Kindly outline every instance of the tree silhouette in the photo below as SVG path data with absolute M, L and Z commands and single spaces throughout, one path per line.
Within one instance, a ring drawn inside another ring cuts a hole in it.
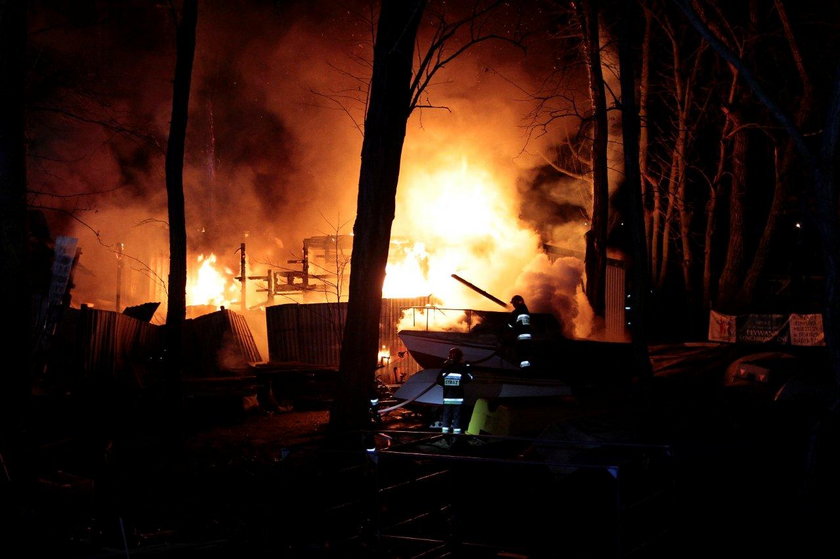
M 476 2 L 467 15 L 448 21 L 445 12 L 432 14 L 435 26 L 427 48 L 414 57 L 416 35 L 427 4 L 425 0 L 413 0 L 402 2 L 382 2 L 377 25 L 365 123 L 350 276 L 346 322 L 342 344 L 340 363 L 341 389 L 331 411 L 330 428 L 335 434 L 367 428 L 369 397 L 374 385 L 377 361 L 382 290 L 390 242 L 391 228 L 395 213 L 395 199 L 407 121 L 414 108 L 437 108 L 428 99 L 428 87 L 438 72 L 450 62 L 477 44 L 494 39 L 517 43 L 516 39 L 483 28 L 492 12 L 506 3 L 500 1 Z
M 2 352 L 9 360 L 0 377 L 0 454 L 5 470 L 0 473 L 4 496 L 10 495 L 5 490 L 8 482 L 18 482 L 25 469 L 21 463 L 25 423 L 31 392 L 30 354 L 33 340 L 29 327 L 32 322 L 26 193 L 26 176 L 24 130 L 24 55 L 26 51 L 27 2 L 5 2 L 0 5 L 0 73 L 3 77 L 0 87 L 0 286 L 7 297 L 6 312 L 9 327 L 5 328 L 2 338 Z M 2 518 L 5 527 L 8 519 L 13 520 L 15 508 L 7 501 Z
M 825 340 L 828 349 L 835 386 L 840 388 L 840 230 L 837 217 L 837 181 L 835 163 L 840 132 L 840 64 L 834 69 L 824 110 L 823 126 L 818 145 L 812 145 L 796 121 L 763 86 L 746 62 L 716 37 L 709 27 L 704 23 L 688 0 L 674 0 L 692 25 L 721 57 L 738 69 L 743 79 L 754 95 L 790 137 L 810 176 L 810 190 L 815 202 L 810 209 L 811 217 L 820 235 L 823 263 L 825 270 L 824 324 Z M 837 410 L 838 403 L 836 395 L 831 409 Z
M 167 374 L 171 411 L 177 413 L 179 409 L 180 376 L 183 369 L 182 330 L 186 315 L 187 241 L 183 181 L 183 165 L 192 69 L 195 50 L 195 40 L 197 20 L 197 0 L 184 0 L 180 18 L 173 8 L 173 14 L 177 26 L 176 37 L 177 48 L 173 87 L 172 111 L 165 163 L 168 204 L 170 261 L 166 326 Z
M 414 0 L 402 2 L 383 2 L 377 27 L 369 101 L 365 122 L 349 289 L 347 315 L 340 360 L 341 390 L 330 415 L 330 424 L 334 432 L 366 428 L 370 391 L 373 384 L 378 342 L 382 291 L 390 239 L 391 227 L 395 212 L 395 199 L 407 119 L 411 111 L 411 82 L 415 37 L 425 5 L 425 0 Z

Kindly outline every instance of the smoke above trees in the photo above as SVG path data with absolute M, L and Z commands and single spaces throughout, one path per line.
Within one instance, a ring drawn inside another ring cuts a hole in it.
M 300 255 L 301 240 L 309 236 L 350 232 L 355 206 L 365 93 L 372 47 L 371 12 L 368 3 L 255 2 L 235 6 L 226 2 L 203 2 L 200 11 L 184 177 L 190 257 L 215 252 L 224 266 L 237 271 L 239 243 L 246 242 L 252 265 L 288 266 L 287 260 Z M 32 164 L 29 179 L 34 205 L 47 208 L 53 234 L 79 236 L 83 251 L 76 277 L 77 301 L 105 306 L 114 289 L 114 247 L 121 242 L 132 266 L 160 283 L 166 272 L 155 263 L 167 253 L 163 161 L 174 53 L 174 30 L 164 4 L 91 2 L 79 5 L 42 1 L 31 20 L 33 92 L 29 131 Z M 409 120 L 394 235 L 434 245 L 441 242 L 440 220 L 471 224 L 476 230 L 500 228 L 481 219 L 503 219 L 524 246 L 506 246 L 490 238 L 468 240 L 470 258 L 494 271 L 489 287 L 504 297 L 544 242 L 560 229 L 543 228 L 528 218 L 551 194 L 518 190 L 517 185 L 528 180 L 549 138 L 528 139 L 529 95 L 543 71 L 546 57 L 502 42 L 479 46 L 451 63 L 428 89 L 430 108 L 420 110 Z M 433 182 L 452 169 L 490 178 L 483 195 L 500 206 L 494 215 L 479 216 L 463 201 L 440 214 L 440 208 L 423 208 L 425 192 L 442 186 Z M 475 294 L 459 293 L 467 302 Z

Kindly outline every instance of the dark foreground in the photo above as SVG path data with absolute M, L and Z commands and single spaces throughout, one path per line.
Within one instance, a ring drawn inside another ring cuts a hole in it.
M 836 438 L 818 411 L 794 402 L 771 402 L 746 392 L 720 390 L 720 383 L 703 375 L 661 376 L 647 393 L 632 387 L 625 393 L 603 392 L 545 402 L 561 412 L 535 430 L 501 436 L 484 434 L 446 440 L 429 428 L 428 417 L 402 408 L 385 416 L 376 438 L 377 451 L 369 454 L 353 443 L 326 437 L 327 408 L 315 406 L 245 412 L 226 401 L 194 402 L 185 409 L 181 436 L 146 415 L 90 401 L 83 407 L 40 409 L 37 446 L 30 448 L 31 476 L 3 482 L 4 557 L 265 557 L 288 558 L 355 557 L 814 557 L 833 555 L 832 535 L 837 523 Z M 510 402 L 511 410 L 527 410 L 531 402 Z

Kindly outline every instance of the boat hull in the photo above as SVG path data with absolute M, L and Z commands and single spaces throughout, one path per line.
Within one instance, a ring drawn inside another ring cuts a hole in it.
M 480 399 L 494 400 L 500 398 L 522 398 L 572 396 L 571 387 L 563 381 L 546 379 L 524 379 L 514 375 L 505 375 L 485 370 L 474 372 L 475 380 L 465 386 L 465 404 L 470 406 Z M 412 376 L 394 392 L 393 396 L 397 399 L 419 404 L 441 405 L 443 397 L 442 388 L 436 382 L 440 368 L 431 368 L 422 370 Z
M 516 377 L 520 385 L 525 379 L 529 382 L 558 381 L 579 387 L 595 384 L 625 384 L 632 375 L 633 353 L 631 343 L 576 339 L 571 339 L 563 335 L 559 324 L 552 314 L 532 313 L 533 340 L 531 346 L 532 366 L 525 370 L 520 369 L 515 358 L 515 347 L 506 323 L 509 317 L 506 313 L 488 312 L 482 314 L 482 322 L 468 332 L 421 330 L 401 330 L 398 335 L 413 359 L 424 369 L 438 369 L 442 367 L 452 346 L 460 348 L 464 354 L 464 361 L 470 364 L 477 373 L 483 372 Z
M 518 366 L 511 361 L 496 336 L 488 335 L 476 335 L 468 333 L 412 330 L 402 330 L 398 335 L 414 360 L 425 369 L 441 368 L 448 357 L 449 350 L 453 347 L 459 347 L 463 353 L 464 361 L 474 367 L 512 371 L 518 370 Z

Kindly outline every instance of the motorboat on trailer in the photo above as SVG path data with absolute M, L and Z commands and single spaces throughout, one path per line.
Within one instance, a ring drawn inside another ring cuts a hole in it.
M 492 334 L 476 334 L 465 332 L 414 330 L 401 330 L 398 335 L 413 359 L 422 367 L 428 369 L 441 367 L 447 358 L 450 348 L 457 347 L 462 350 L 465 362 L 469 363 L 472 367 L 505 371 L 514 371 L 520 368 L 511 360 L 511 356 L 499 342 L 499 337 Z
M 471 316 L 470 325 L 461 330 L 434 330 L 429 328 L 403 329 L 398 332 L 398 336 L 411 356 L 423 369 L 410 377 L 393 395 L 397 399 L 429 404 L 441 404 L 441 388 L 435 385 L 435 380 L 452 347 L 460 348 L 473 371 L 476 380 L 465 388 L 467 404 L 481 398 L 513 398 L 572 395 L 575 388 L 592 383 L 618 378 L 627 373 L 633 355 L 630 343 L 572 339 L 563 335 L 561 324 L 554 315 L 547 313 L 531 313 L 531 324 L 534 332 L 532 352 L 534 365 L 526 370 L 520 369 L 516 360 L 511 331 L 507 325 L 510 317 L 509 313 L 491 311 L 461 310 Z
M 559 397 L 573 395 L 571 386 L 562 380 L 554 379 L 525 379 L 513 374 L 493 374 L 488 370 L 475 371 L 475 381 L 465 386 L 465 404 L 472 405 L 479 399 L 493 400 L 502 398 Z M 395 399 L 407 402 L 430 405 L 441 405 L 443 397 L 442 388 L 435 383 L 441 368 L 426 368 L 409 377 L 393 394 Z

